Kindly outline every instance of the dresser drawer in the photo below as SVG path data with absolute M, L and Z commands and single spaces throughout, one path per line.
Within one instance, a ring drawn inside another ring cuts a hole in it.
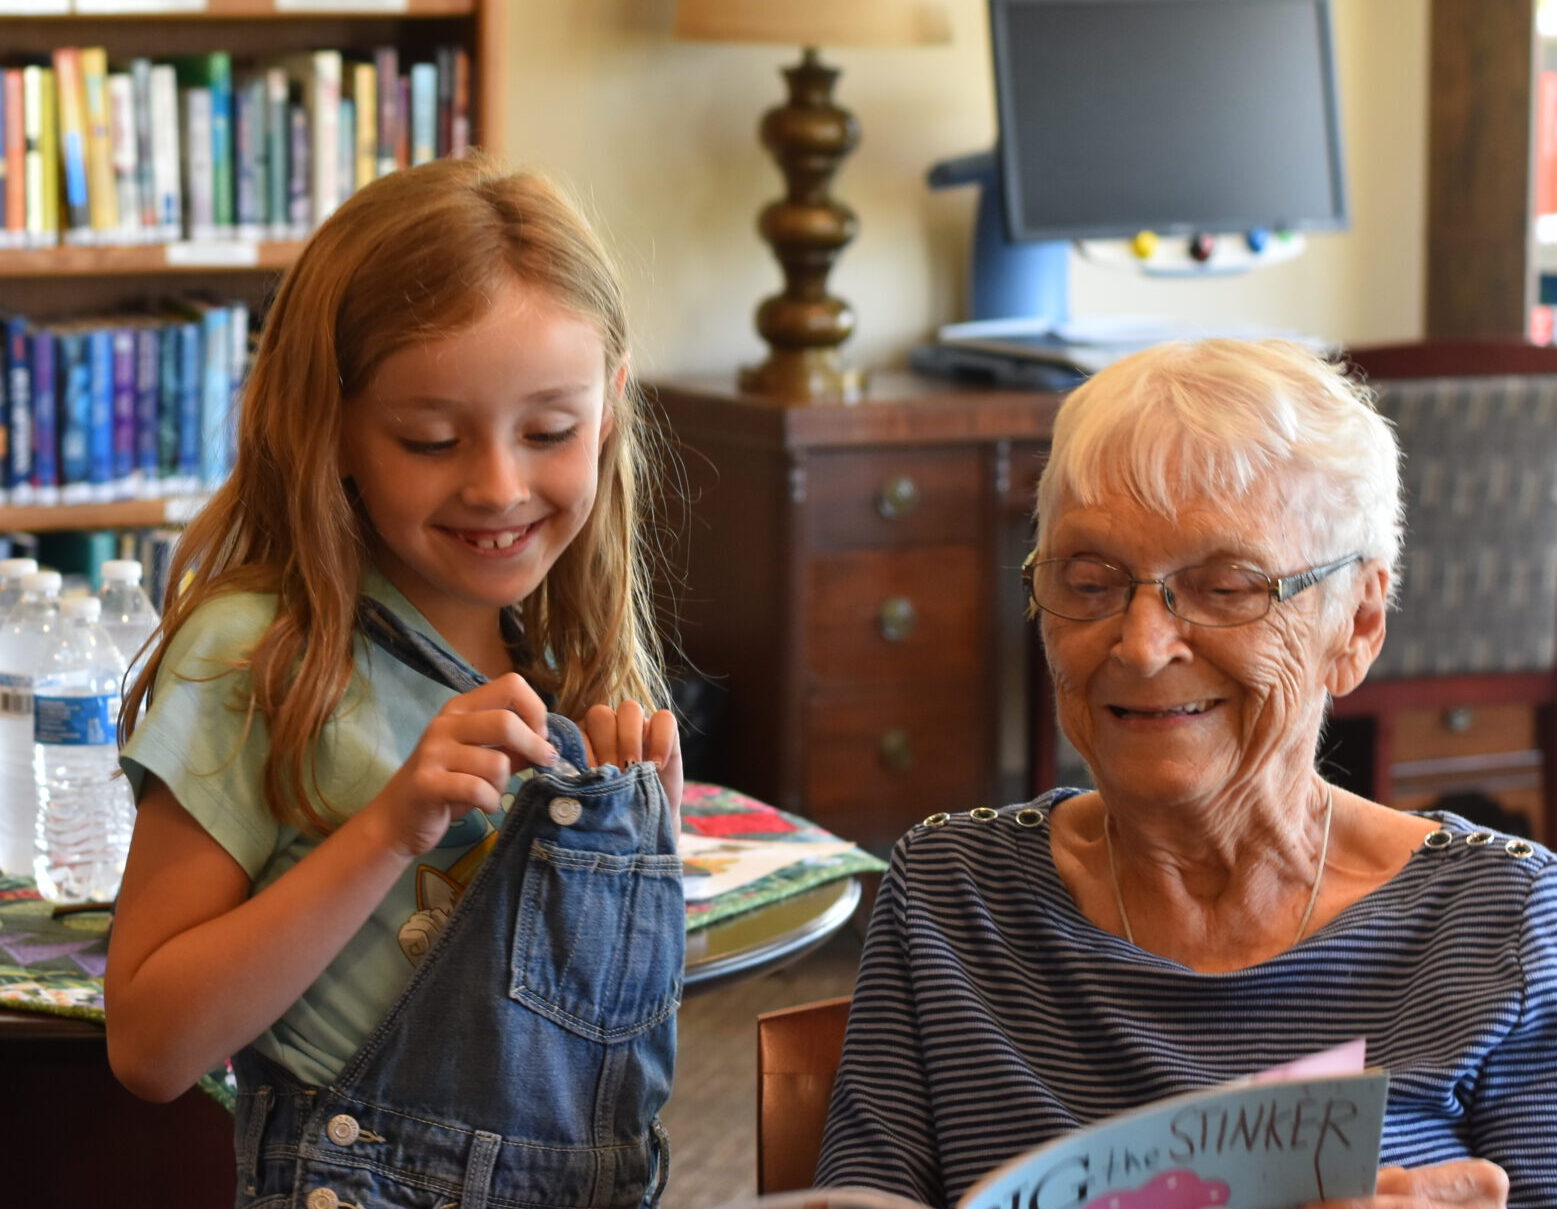
M 819 552 L 946 544 L 967 541 L 980 525 L 986 463 L 977 448 L 969 448 L 830 452 L 815 455 L 807 462 L 805 536 L 812 548 Z
M 819 557 L 809 565 L 806 580 L 807 675 L 812 684 L 860 684 L 917 679 L 965 677 L 980 674 L 985 662 L 979 643 L 981 610 L 986 606 L 977 551 L 965 546 L 939 546 L 911 550 L 858 552 Z
M 807 813 L 822 825 L 884 856 L 901 833 L 928 815 L 943 810 L 956 811 L 996 803 L 985 801 L 993 744 L 983 699 L 989 690 L 982 680 L 918 681 L 910 687 L 872 692 L 840 691 L 818 694 L 808 702 L 804 727 Z

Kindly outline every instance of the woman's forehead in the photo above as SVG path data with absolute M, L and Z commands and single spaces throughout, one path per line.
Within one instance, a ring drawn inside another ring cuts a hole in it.
M 1233 556 L 1275 566 L 1297 552 L 1307 530 L 1303 517 L 1274 490 L 1262 488 L 1238 497 L 1185 495 L 1167 513 L 1125 493 L 1110 494 L 1084 504 L 1067 492 L 1046 527 L 1046 553 L 1061 554 L 1072 552 L 1057 547 L 1096 547 L 1123 557 L 1125 551 L 1191 558 Z

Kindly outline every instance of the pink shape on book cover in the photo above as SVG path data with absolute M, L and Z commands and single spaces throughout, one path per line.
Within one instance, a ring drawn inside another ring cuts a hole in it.
M 1175 1169 L 1160 1174 L 1135 1190 L 1110 1192 L 1089 1202 L 1083 1209 L 1222 1209 L 1228 1204 L 1229 1186 L 1219 1181 L 1205 1181 L 1190 1169 Z

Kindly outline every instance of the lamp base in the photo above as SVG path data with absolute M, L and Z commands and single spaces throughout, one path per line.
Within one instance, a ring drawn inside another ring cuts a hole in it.
M 743 392 L 768 397 L 787 406 L 834 403 L 856 403 L 863 397 L 867 383 L 867 371 L 844 366 L 837 349 L 774 349 L 763 364 L 741 368 L 738 385 Z

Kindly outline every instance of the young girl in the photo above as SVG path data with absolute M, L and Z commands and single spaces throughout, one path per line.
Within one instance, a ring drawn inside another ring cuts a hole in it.
M 111 942 L 106 991 L 110 1064 L 127 1088 L 154 1101 L 172 1099 L 231 1056 L 237 1080 L 238 1203 L 258 1205 L 634 1205 L 653 1202 L 666 1174 L 656 1112 L 668 1094 L 683 951 L 684 912 L 674 840 L 681 785 L 679 741 L 672 715 L 636 704 L 666 699 L 651 619 L 639 486 L 646 478 L 646 424 L 630 386 L 620 286 L 588 225 L 546 183 L 475 156 L 400 171 L 363 188 L 317 231 L 282 284 L 269 314 L 241 409 L 235 470 L 179 542 L 160 638 L 125 703 L 122 760 L 140 806 Z

